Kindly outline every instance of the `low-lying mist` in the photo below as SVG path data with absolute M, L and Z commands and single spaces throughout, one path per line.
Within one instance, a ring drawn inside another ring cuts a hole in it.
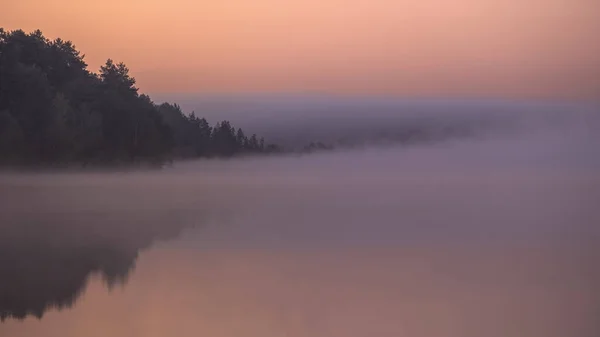
M 187 112 L 193 111 L 212 122 L 227 119 L 247 130 L 264 136 L 267 140 L 288 148 L 300 148 L 311 142 L 318 142 L 343 148 L 350 148 L 377 145 L 411 144 L 441 142 L 451 140 L 478 137 L 488 137 L 498 134 L 561 127 L 571 124 L 594 122 L 597 130 L 600 106 L 580 104 L 482 100 L 423 100 L 368 98 L 341 98 L 321 96 L 214 96 L 172 95 L 153 95 L 159 100 L 175 100 Z
M 283 141 L 311 140 L 328 135 L 359 135 L 360 147 L 308 154 L 177 162 L 160 170 L 32 173 L 6 172 L 0 174 L 0 314 L 4 317 L 42 316 L 46 310 L 72 306 L 85 287 L 89 274 L 101 273 L 109 285 L 125 281 L 134 267 L 138 254 L 158 240 L 177 238 L 185 229 L 197 228 L 180 239 L 216 249 L 293 250 L 302 252 L 343 249 L 397 248 L 426 244 L 430 247 L 459 247 L 473 255 L 494 245 L 501 252 L 551 246 L 552 256 L 575 256 L 569 273 L 589 285 L 600 276 L 591 272 L 600 244 L 600 115 L 592 107 L 548 110 L 522 108 L 504 113 L 502 109 L 487 111 L 478 106 L 466 111 L 441 105 L 428 112 L 386 117 L 373 111 L 358 118 L 352 114 L 324 119 L 308 116 L 304 124 L 271 116 L 263 131 Z M 456 137 L 435 137 L 418 143 L 372 142 L 371 134 L 414 122 L 433 133 L 458 127 L 468 131 Z M 232 121 L 251 124 L 255 117 L 241 120 Z
M 466 104 L 447 107 L 430 103 L 431 109 L 427 113 L 390 115 L 373 113 L 361 118 L 370 122 L 366 125 L 348 123 L 350 115 L 344 117 L 339 113 L 337 123 L 319 123 L 323 130 L 338 131 L 343 127 L 362 127 L 368 134 L 369 127 L 377 125 L 391 128 L 420 118 L 423 128 L 430 130 L 442 130 L 444 125 L 462 125 L 473 130 L 468 137 L 458 137 L 407 144 L 371 144 L 357 148 L 335 150 L 303 155 L 292 154 L 257 157 L 176 162 L 160 170 L 118 171 L 30 173 L 7 172 L 0 174 L 0 206 L 3 215 L 16 211 L 30 213 L 45 211 L 58 212 L 105 209 L 162 211 L 201 210 L 215 210 L 225 206 L 230 210 L 269 197 L 268 189 L 280 188 L 285 195 L 295 195 L 298 189 L 318 198 L 317 190 L 326 190 L 356 184 L 356 194 L 373 184 L 385 186 L 416 181 L 453 181 L 459 179 L 478 179 L 477 183 L 493 183 L 498 179 L 528 180 L 551 179 L 560 180 L 597 179 L 600 171 L 600 112 L 589 107 L 574 107 L 565 112 L 566 106 L 558 106 L 551 110 L 530 109 L 525 104 L 506 113 L 492 109 L 488 112 L 476 103 L 471 111 L 453 113 Z M 291 134 L 302 128 L 294 123 L 286 123 L 273 117 L 273 126 L 280 122 L 282 134 Z M 314 124 L 317 119 L 306 118 Z M 448 112 L 440 113 L 445 108 Z

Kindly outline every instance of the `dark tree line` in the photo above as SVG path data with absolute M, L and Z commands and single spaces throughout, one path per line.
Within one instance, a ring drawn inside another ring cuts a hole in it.
M 188 158 L 224 156 L 226 157 L 240 154 L 269 153 L 279 152 L 282 150 L 277 146 L 272 144 L 266 145 L 263 138 L 258 138 L 255 133 L 248 137 L 241 128 L 235 129 L 233 125 L 228 121 L 222 121 L 212 126 L 203 118 L 198 118 L 193 111 L 189 116 L 183 113 L 180 107 L 176 104 L 163 103 L 157 107 L 163 119 L 174 132 L 173 143 L 174 141 L 175 155 L 179 158 Z
M 71 163 L 92 164 L 116 164 L 142 162 L 159 163 L 176 158 L 225 157 L 237 155 L 281 151 L 276 145 L 266 145 L 263 139 L 253 135 L 248 138 L 241 129 L 235 129 L 228 120 L 211 127 L 205 119 L 183 113 L 179 106 L 169 104 L 155 105 L 147 95 L 139 94 L 135 81 L 125 64 L 108 60 L 97 73 L 89 72 L 83 56 L 71 42 L 60 39 L 49 40 L 38 30 L 29 34 L 21 30 L 7 31 L 0 28 L 0 165 L 58 165 Z

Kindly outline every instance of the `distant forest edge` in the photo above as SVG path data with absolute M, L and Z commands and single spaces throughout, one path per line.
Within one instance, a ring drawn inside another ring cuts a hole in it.
M 177 104 L 164 103 L 157 105 L 146 95 L 140 93 L 126 65 L 107 60 L 97 74 L 89 71 L 82 55 L 71 42 L 60 39 L 48 40 L 39 29 L 29 34 L 21 30 L 6 31 L 0 27 L 0 164 L 5 166 L 38 165 L 58 166 L 66 164 L 97 165 L 112 165 L 142 163 L 161 164 L 174 159 L 224 157 L 246 154 L 262 154 L 283 152 L 276 144 L 267 144 L 255 134 L 246 135 L 242 129 L 237 129 L 228 121 L 221 121 L 212 126 L 203 118 L 184 114 Z
M 332 120 L 320 115 L 317 123 L 301 119 L 293 122 L 293 128 L 282 126 L 275 120 L 267 126 L 254 125 L 257 130 L 276 144 L 267 143 L 264 138 L 235 127 L 227 119 L 210 126 L 205 118 L 183 112 L 178 104 L 166 103 L 156 104 L 146 95 L 140 93 L 126 65 L 107 60 L 97 73 L 89 71 L 82 55 L 71 42 L 60 39 L 48 40 L 39 29 L 29 34 L 21 30 L 6 31 L 0 27 L 0 167 L 17 167 L 112 166 L 147 164 L 160 166 L 172 160 L 291 153 L 302 153 L 368 146 L 427 144 L 474 137 L 481 133 L 513 126 L 511 121 L 492 114 L 472 116 L 416 114 L 412 117 L 370 118 L 369 107 L 359 107 L 365 111 L 350 111 L 356 116 L 362 114 L 360 121 L 339 118 Z

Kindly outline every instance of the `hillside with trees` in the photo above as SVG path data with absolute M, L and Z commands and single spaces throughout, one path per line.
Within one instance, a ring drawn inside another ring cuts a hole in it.
M 0 165 L 8 166 L 117 165 L 143 163 L 161 164 L 175 159 L 186 158 L 230 157 L 235 155 L 271 153 L 282 151 L 278 146 L 269 144 L 254 134 L 249 136 L 241 129 L 237 129 L 227 120 L 212 126 L 203 118 L 185 114 L 178 105 L 166 103 L 157 105 L 146 95 L 140 93 L 126 65 L 109 60 L 95 73 L 88 70 L 84 57 L 71 42 L 60 39 L 50 40 L 38 30 L 28 34 L 21 30 L 7 31 L 0 28 Z

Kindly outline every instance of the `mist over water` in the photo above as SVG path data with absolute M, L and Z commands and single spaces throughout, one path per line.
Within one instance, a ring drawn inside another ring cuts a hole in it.
M 565 125 L 579 124 L 578 130 L 582 131 L 582 124 L 593 122 L 588 131 L 596 129 L 600 108 L 597 104 L 553 103 L 530 101 L 422 99 L 340 97 L 311 95 L 296 95 L 204 96 L 177 94 L 167 95 L 155 94 L 156 101 L 177 101 L 186 112 L 196 111 L 211 122 L 227 119 L 247 130 L 264 136 L 270 141 L 287 146 L 303 146 L 312 141 L 321 141 L 333 144 L 346 141 L 353 145 L 374 145 L 386 140 L 393 140 L 395 136 L 406 143 L 412 137 L 419 136 L 430 141 L 480 136 L 490 137 L 496 134 L 524 130 L 529 133 L 550 128 L 555 132 L 561 128 L 562 132 L 575 130 Z
M 236 336 L 589 336 L 598 336 L 600 311 L 600 110 L 594 107 L 559 106 L 548 109 L 523 105 L 518 108 L 495 105 L 486 110 L 478 104 L 469 110 L 433 104 L 428 114 L 410 113 L 397 117 L 388 110 L 362 119 L 351 114 L 332 114 L 331 121 L 318 123 L 309 113 L 305 123 L 315 125 L 312 135 L 302 134 L 293 118 L 273 122 L 274 137 L 290 136 L 290 143 L 337 131 L 362 130 L 364 147 L 299 156 L 294 155 L 176 163 L 159 171 L 118 172 L 8 173 L 0 174 L 0 295 L 0 336 Z M 447 130 L 446 126 L 467 125 L 468 134 L 418 142 L 368 142 L 382 129 L 416 121 L 427 130 Z M 124 285 L 108 293 L 106 285 Z

